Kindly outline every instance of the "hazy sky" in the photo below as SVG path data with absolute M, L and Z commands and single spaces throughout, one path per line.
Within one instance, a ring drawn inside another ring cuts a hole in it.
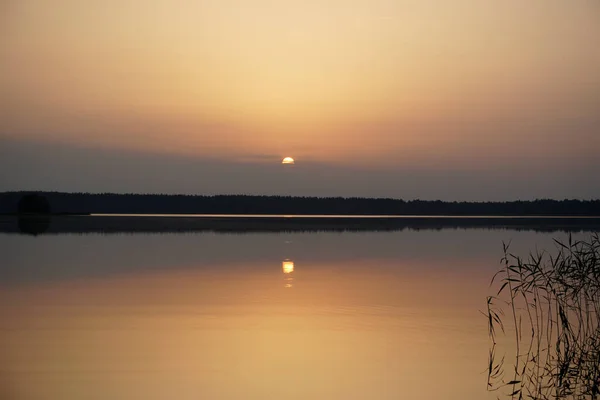
M 490 0 L 268 0 L 0 0 L 0 190 L 28 189 L 83 191 L 294 194 L 488 200 L 544 197 L 600 198 L 600 3 L 596 0 Z M 284 169 L 278 162 L 287 155 L 296 158 L 296 166 Z

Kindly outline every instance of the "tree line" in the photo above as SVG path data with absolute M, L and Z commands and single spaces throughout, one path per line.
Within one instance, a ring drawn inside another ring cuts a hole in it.
M 245 195 L 218 195 L 212 196 L 198 195 L 141 194 L 40 192 L 0 192 L 0 213 L 6 214 L 21 213 L 48 213 L 59 214 L 66 213 L 79 214 L 102 213 L 163 214 L 300 214 L 349 215 L 434 215 L 463 216 L 476 215 L 501 216 L 600 216 L 600 200 L 560 200 L 542 199 L 530 201 L 484 202 L 458 202 L 418 200 L 409 200 L 382 198 L 304 197 Z

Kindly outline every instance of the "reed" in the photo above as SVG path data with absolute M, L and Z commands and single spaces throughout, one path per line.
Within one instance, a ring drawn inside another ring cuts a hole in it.
M 570 236 L 567 244 L 556 240 L 556 253 L 540 252 L 532 253 L 525 259 L 510 253 L 509 245 L 505 244 L 501 268 L 492 279 L 493 296 L 488 296 L 486 316 L 490 341 L 489 361 L 487 371 L 488 390 L 498 392 L 511 399 L 588 399 L 600 397 L 600 328 L 599 324 L 600 298 L 600 237 L 595 232 L 588 240 L 574 241 Z M 504 348 L 503 355 L 499 348 Z

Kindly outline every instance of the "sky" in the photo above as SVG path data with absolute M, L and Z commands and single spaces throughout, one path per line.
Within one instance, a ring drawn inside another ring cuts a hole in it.
M 462 0 L 111 0 L 0 0 L 0 190 L 39 190 L 210 194 L 225 193 L 387 197 L 453 200 L 502 200 L 548 198 L 600 198 L 600 2 L 593 0 L 506 0 L 498 1 Z M 293 167 L 279 164 L 286 155 L 296 158 Z

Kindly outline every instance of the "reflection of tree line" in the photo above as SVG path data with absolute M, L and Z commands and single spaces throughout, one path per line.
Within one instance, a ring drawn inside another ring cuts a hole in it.
M 49 212 L 62 213 L 139 213 L 160 214 L 165 213 L 200 214 L 332 214 L 355 215 L 540 215 L 600 215 L 600 200 L 587 201 L 573 200 L 549 200 L 494 202 L 450 202 L 415 200 L 407 201 L 396 199 L 345 198 L 337 197 L 324 198 L 316 197 L 262 196 L 236 195 L 202 196 L 182 195 L 134 194 L 107 194 L 40 192 L 35 194 L 24 192 L 6 192 L 0 194 L 1 213 L 16 213 L 17 209 L 10 209 L 10 204 L 16 205 L 28 196 L 27 212 Z M 23 212 L 21 203 L 18 212 Z
M 0 225 L 0 232 L 12 233 L 20 232 L 30 234 L 55 233 L 103 233 L 107 234 L 128 233 L 160 233 L 209 232 L 235 234 L 256 233 L 317 232 L 348 232 L 422 230 L 471 229 L 499 229 L 544 232 L 588 232 L 600 229 L 600 219 L 569 220 L 535 219 L 530 220 L 516 219 L 470 219 L 451 218 L 437 219 L 433 218 L 383 219 L 303 218 L 236 218 L 131 217 L 50 216 L 32 215 L 18 217 L 16 227 L 11 218 L 5 218 Z
M 24 234 L 37 235 L 42 234 L 47 232 L 50 226 L 51 218 L 48 216 L 31 216 L 27 217 L 20 217 L 18 220 L 18 224 L 19 232 Z
M 506 246 L 502 269 L 496 275 L 497 294 L 488 298 L 487 314 L 491 343 L 488 370 L 488 389 L 503 392 L 510 399 L 590 399 L 600 397 L 600 236 L 594 233 L 588 241 L 557 242 L 556 254 L 534 253 L 527 260 L 511 254 Z M 499 335 L 506 335 L 515 344 L 516 350 L 510 362 L 498 351 L 497 340 Z

